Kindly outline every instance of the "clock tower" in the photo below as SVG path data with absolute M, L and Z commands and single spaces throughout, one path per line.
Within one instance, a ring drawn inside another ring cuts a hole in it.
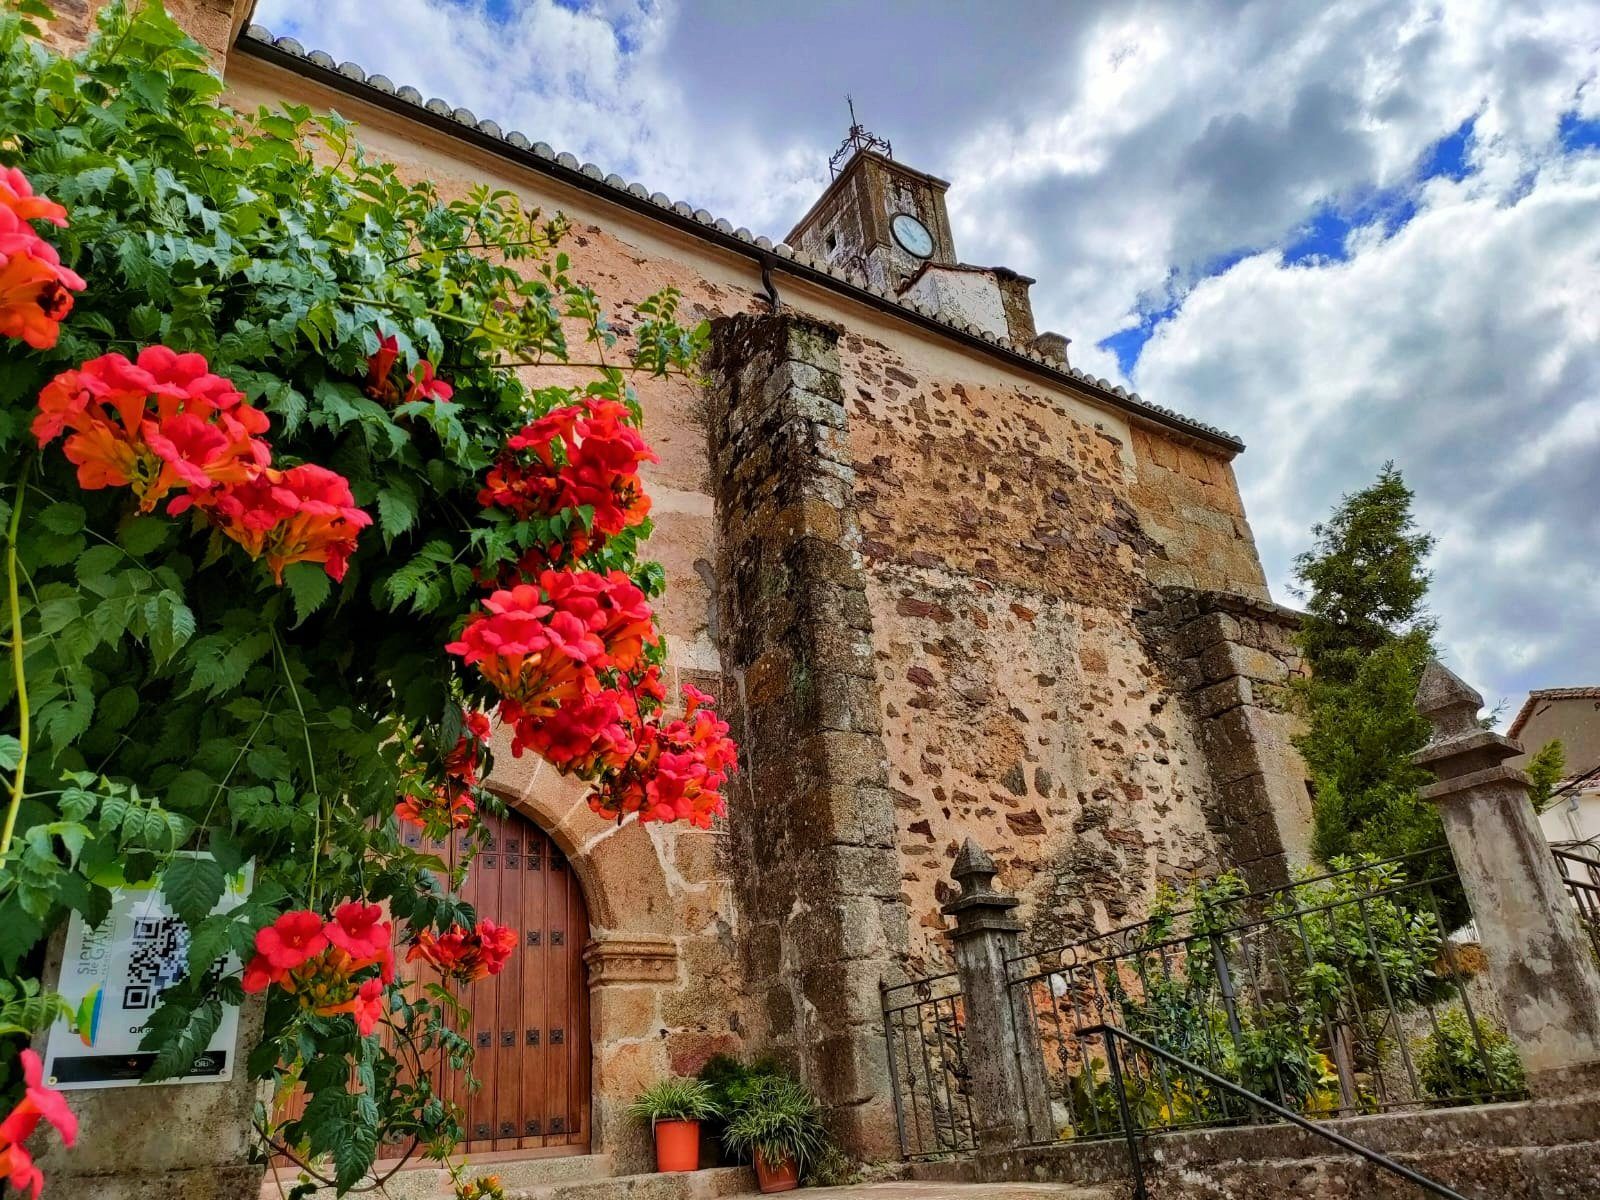
M 833 177 L 829 186 L 786 239 L 793 246 L 850 272 L 869 284 L 895 292 L 928 263 L 951 265 L 957 263 L 944 197 L 949 183 L 893 160 L 890 143 L 854 122 L 844 143 L 830 161 Z
M 1067 340 L 1056 334 L 1036 335 L 1029 292 L 1033 279 L 1003 267 L 985 268 L 962 263 L 957 259 L 945 199 L 948 182 L 895 161 L 889 141 L 867 131 L 853 117 L 848 136 L 830 160 L 832 182 L 784 240 L 796 249 L 847 273 L 860 283 L 919 304 L 950 323 L 975 326 L 1019 346 L 1036 346 L 1064 364 Z

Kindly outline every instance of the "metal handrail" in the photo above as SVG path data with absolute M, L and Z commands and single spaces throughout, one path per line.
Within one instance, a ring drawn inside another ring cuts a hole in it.
M 1139 1131 L 1133 1123 L 1124 1088 L 1116 1044 L 1119 1038 L 1184 1070 L 1193 1074 L 1247 1102 L 1341 1147 L 1445 1200 L 1469 1200 L 1447 1186 L 1397 1162 L 1385 1155 L 1306 1119 L 1293 1111 L 1114 1025 L 1098 1024 L 1076 1029 L 1077 1037 L 1100 1036 L 1105 1040 L 1107 1063 L 1128 1145 L 1134 1183 L 1133 1200 L 1148 1200 L 1142 1160 L 1138 1144 Z

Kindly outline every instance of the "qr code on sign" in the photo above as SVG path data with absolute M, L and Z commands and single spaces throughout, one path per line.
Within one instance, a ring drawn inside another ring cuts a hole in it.
M 178 982 L 186 971 L 190 933 L 184 922 L 175 916 L 135 918 L 127 981 L 124 988 L 123 1007 L 129 1011 L 154 1008 L 162 991 Z

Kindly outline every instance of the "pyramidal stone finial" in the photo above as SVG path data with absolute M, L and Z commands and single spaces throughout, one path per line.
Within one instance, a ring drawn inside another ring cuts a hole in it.
M 991 856 L 970 835 L 962 845 L 952 869 L 952 876 L 961 883 L 963 892 L 968 893 L 984 891 L 997 873 L 997 869 Z
M 1418 712 L 1433 726 L 1436 741 L 1479 731 L 1477 715 L 1483 706 L 1483 697 L 1458 676 L 1436 660 L 1430 660 L 1421 675 L 1415 701 Z

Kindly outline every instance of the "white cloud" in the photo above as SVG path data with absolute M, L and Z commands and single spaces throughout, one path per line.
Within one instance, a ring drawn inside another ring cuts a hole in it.
M 1556 138 L 1563 112 L 1600 118 L 1600 0 L 1113 0 L 1064 7 L 1059 0 L 837 0 L 805 6 L 740 0 L 261 0 L 257 21 L 476 112 L 759 231 L 780 237 L 827 183 L 826 159 L 843 132 L 845 92 L 903 160 L 951 180 L 951 212 L 961 256 L 1034 274 L 1038 322 L 1072 336 L 1075 364 L 1117 379 L 1117 359 L 1095 344 L 1151 309 L 1182 304 L 1149 344 L 1132 380 L 1149 398 L 1239 432 L 1251 446 L 1239 463 L 1248 509 L 1281 596 L 1290 558 L 1340 493 L 1363 485 L 1389 456 L 1408 471 L 1423 519 L 1439 532 L 1437 603 L 1456 660 L 1490 693 L 1544 684 L 1600 681 L 1597 402 L 1600 390 L 1598 155 L 1562 157 Z M 1414 201 L 1418 216 L 1391 239 L 1381 227 L 1355 230 L 1344 262 L 1284 267 L 1278 253 L 1324 207 L 1349 210 L 1378 194 Z M 1472 119 L 1466 178 L 1415 182 L 1430 147 Z
M 1514 202 L 1465 185 L 1433 188 L 1418 216 L 1392 239 L 1366 241 L 1348 262 L 1285 268 L 1274 254 L 1260 254 L 1197 286 L 1180 312 L 1147 345 L 1139 370 L 1141 386 L 1170 405 L 1246 429 L 1249 448 L 1237 464 L 1262 552 L 1283 595 L 1292 554 L 1304 547 L 1307 527 L 1342 493 L 1367 483 L 1385 459 L 1394 458 L 1416 492 L 1420 521 L 1437 534 L 1434 595 L 1444 641 L 1468 675 L 1497 693 L 1600 678 L 1600 519 L 1600 288 L 1600 155 L 1549 161 Z

